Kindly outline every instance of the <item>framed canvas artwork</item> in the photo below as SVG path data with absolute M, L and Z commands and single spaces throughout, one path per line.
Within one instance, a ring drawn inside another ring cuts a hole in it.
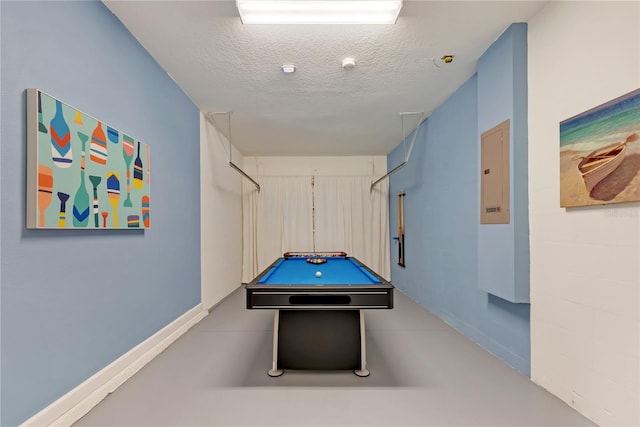
M 560 123 L 560 207 L 571 207 L 640 201 L 640 88 L 629 93 L 565 120 Z
M 149 145 L 80 111 L 37 89 L 27 89 L 27 209 L 26 220 L 27 228 L 42 229 L 145 229 L 150 227 L 150 150 Z

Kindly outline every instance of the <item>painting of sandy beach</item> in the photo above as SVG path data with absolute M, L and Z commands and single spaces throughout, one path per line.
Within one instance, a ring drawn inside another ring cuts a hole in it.
M 640 201 L 640 88 L 629 93 L 575 116 L 560 122 L 560 207 L 571 207 Z

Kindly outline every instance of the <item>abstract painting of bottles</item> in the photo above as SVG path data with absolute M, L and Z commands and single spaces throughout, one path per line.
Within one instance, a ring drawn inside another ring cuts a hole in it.
M 27 228 L 46 228 L 145 229 L 150 227 L 150 149 L 148 145 L 121 131 L 72 107 L 37 89 L 27 89 Z

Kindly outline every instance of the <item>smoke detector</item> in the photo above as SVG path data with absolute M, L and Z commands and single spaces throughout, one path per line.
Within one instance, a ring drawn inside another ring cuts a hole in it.
M 287 74 L 294 73 L 296 70 L 296 66 L 293 64 L 283 64 L 281 68 L 283 72 L 283 73 Z
M 342 68 L 346 70 L 349 70 L 354 68 L 355 66 L 355 59 L 351 57 L 347 57 L 342 60 Z

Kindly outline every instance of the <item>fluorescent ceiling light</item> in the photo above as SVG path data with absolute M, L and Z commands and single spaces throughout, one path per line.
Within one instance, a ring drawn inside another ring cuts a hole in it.
M 402 5 L 402 0 L 262 0 L 236 0 L 237 7 L 244 24 L 395 24 Z

